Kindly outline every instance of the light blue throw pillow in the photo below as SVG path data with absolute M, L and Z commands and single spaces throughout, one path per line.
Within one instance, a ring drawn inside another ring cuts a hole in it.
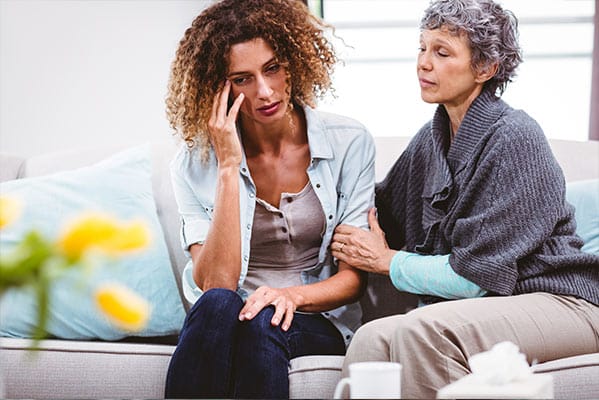
M 176 334 L 182 326 L 185 315 L 171 267 L 167 249 L 152 193 L 150 150 L 149 146 L 140 146 L 122 152 L 91 166 L 44 176 L 11 181 L 0 184 L 1 193 L 18 199 L 23 207 L 20 218 L 3 230 L 0 236 L 0 251 L 9 251 L 23 236 L 26 231 L 35 229 L 51 238 L 56 238 L 67 222 L 85 212 L 94 211 L 106 213 L 124 221 L 143 219 L 151 232 L 151 244 L 142 251 L 123 256 L 114 261 L 100 263 L 90 272 L 79 268 L 70 271 L 55 283 L 50 293 L 50 305 L 47 331 L 52 336 L 64 339 L 89 339 L 118 340 L 129 335 L 116 328 L 98 311 L 93 298 L 93 288 L 101 282 L 116 282 L 125 285 L 149 301 L 153 309 L 147 327 L 135 336 L 162 336 Z M 37 316 L 34 293 L 29 289 L 9 289 L 0 300 L 0 336 L 17 337 L 31 337 Z
M 577 224 L 576 232 L 584 241 L 583 251 L 596 254 L 599 254 L 599 178 L 592 180 L 578 181 L 568 183 L 566 189 L 566 200 L 575 207 L 575 216 Z

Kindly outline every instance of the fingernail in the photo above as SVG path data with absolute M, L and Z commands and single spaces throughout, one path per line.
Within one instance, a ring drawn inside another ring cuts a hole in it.
M 239 315 L 239 321 L 244 321 L 245 319 L 244 315 Z
M 251 318 L 252 315 L 251 312 L 248 312 L 243 316 L 248 319 Z
M 283 331 L 287 331 L 289 327 L 287 324 L 284 324 L 282 327 Z
M 274 325 L 278 325 L 280 321 L 279 320 L 278 318 L 274 318 L 272 321 L 272 322 Z

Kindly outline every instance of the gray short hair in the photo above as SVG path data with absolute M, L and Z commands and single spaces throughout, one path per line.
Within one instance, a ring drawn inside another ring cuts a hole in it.
M 472 54 L 472 67 L 474 71 L 497 63 L 498 69 L 494 77 L 485 83 L 484 90 L 488 90 L 495 94 L 503 94 L 507 85 L 516 74 L 516 69 L 522 60 L 521 50 L 518 41 L 518 20 L 512 12 L 504 9 L 498 4 L 491 0 L 433 0 L 425 11 L 420 23 L 420 30 L 431 30 L 444 27 L 457 34 L 465 33 L 469 41 Z

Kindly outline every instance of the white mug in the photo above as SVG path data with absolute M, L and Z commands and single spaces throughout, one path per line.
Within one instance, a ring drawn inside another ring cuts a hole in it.
M 378 398 L 393 399 L 399 399 L 401 396 L 401 366 L 399 363 L 387 362 L 361 362 L 349 364 L 349 376 L 340 380 L 336 387 L 334 394 L 334 399 L 340 399 L 345 387 L 349 385 L 351 399 L 374 399 Z

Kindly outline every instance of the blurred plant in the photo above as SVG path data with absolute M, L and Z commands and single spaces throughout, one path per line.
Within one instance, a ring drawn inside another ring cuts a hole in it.
M 150 237 L 147 227 L 141 222 L 132 222 L 124 223 L 104 214 L 85 213 L 64 228 L 58 240 L 51 240 L 35 230 L 27 231 L 16 246 L 8 251 L 0 253 L 0 296 L 9 289 L 29 286 L 35 289 L 38 310 L 37 323 L 32 336 L 36 340 L 45 337 L 49 306 L 49 294 L 52 283 L 64 273 L 73 268 L 93 265 L 92 261 L 99 255 L 117 257 L 143 248 L 148 245 Z M 144 328 L 149 318 L 150 307 L 147 301 L 127 288 L 115 283 L 108 283 L 96 289 L 94 295 L 97 306 L 116 327 L 128 332 L 135 332 Z M 0 229 L 4 229 L 18 219 L 21 208 L 19 202 L 12 198 L 0 196 Z

